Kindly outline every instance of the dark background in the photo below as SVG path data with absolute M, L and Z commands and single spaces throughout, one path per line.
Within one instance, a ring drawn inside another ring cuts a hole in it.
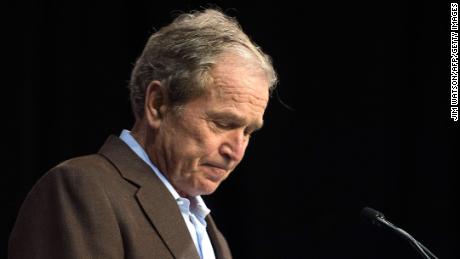
M 454 160 L 454 151 L 458 149 L 458 124 L 450 119 L 449 73 L 450 59 L 450 4 L 439 1 L 410 3 L 329 2 L 300 3 L 283 1 L 261 3 L 220 1 L 215 3 L 232 16 L 236 16 L 247 33 L 272 56 L 281 81 L 266 113 L 264 130 L 256 134 L 241 165 L 216 193 L 206 199 L 215 219 L 228 240 L 235 258 L 419 258 L 409 244 L 392 234 L 365 224 L 359 217 L 361 207 L 370 206 L 383 212 L 392 221 L 409 232 L 441 258 L 459 258 L 459 238 L 457 184 L 458 158 Z M 7 3 L 1 12 L 4 19 L 3 42 L 8 46 L 3 48 L 2 106 L 2 147 L 2 207 L 1 257 L 6 256 L 7 239 L 22 201 L 37 179 L 58 162 L 76 156 L 96 152 L 109 134 L 118 134 L 133 124 L 126 85 L 134 62 L 150 33 L 171 21 L 177 12 L 208 6 L 209 1 L 127 1 L 117 0 L 100 2 L 23 0 Z

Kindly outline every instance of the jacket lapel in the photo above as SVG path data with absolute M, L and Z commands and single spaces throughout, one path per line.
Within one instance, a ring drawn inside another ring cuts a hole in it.
M 138 186 L 139 188 L 136 194 L 137 201 L 144 211 L 152 225 L 156 230 L 163 241 L 175 258 L 184 258 L 199 259 L 198 253 L 188 230 L 183 219 L 177 204 L 173 197 L 161 181 L 147 164 L 140 158 L 121 140 L 118 137 L 110 136 L 99 152 L 113 163 L 118 169 L 122 177 Z
M 207 232 L 210 238 L 214 251 L 216 259 L 228 259 L 232 258 L 231 253 L 228 247 L 227 243 L 225 239 L 219 231 L 216 226 L 214 221 L 210 215 L 209 214 L 206 218 L 207 226 Z

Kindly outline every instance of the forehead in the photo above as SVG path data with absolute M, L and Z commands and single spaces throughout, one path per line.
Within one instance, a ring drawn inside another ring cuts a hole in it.
M 246 117 L 251 120 L 261 121 L 269 99 L 269 85 L 267 77 L 263 70 L 259 68 L 253 61 L 246 58 L 235 55 L 229 56 L 228 55 L 220 58 L 218 63 L 210 70 L 211 83 L 208 85 L 207 94 L 207 100 L 211 105 L 210 109 L 226 111 Z
M 238 96 L 247 101 L 253 102 L 253 104 L 258 106 L 260 105 L 265 106 L 268 101 L 269 90 L 269 82 L 265 72 L 254 58 L 250 56 L 243 56 L 236 54 L 226 54 L 219 57 L 218 61 L 209 72 L 211 78 L 211 82 L 207 91 L 213 95 L 219 94 L 219 97 L 234 96 Z

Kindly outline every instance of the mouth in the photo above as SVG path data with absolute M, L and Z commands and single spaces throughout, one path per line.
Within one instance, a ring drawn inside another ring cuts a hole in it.
M 223 180 L 227 175 L 230 170 L 228 167 L 226 167 L 219 165 L 211 163 L 207 163 L 203 165 L 207 170 L 207 178 L 215 182 Z

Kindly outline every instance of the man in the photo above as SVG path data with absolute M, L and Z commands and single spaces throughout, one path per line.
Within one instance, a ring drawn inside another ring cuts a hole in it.
M 124 130 L 119 137 L 111 136 L 97 154 L 71 159 L 60 164 L 45 175 L 30 192 L 21 209 L 9 241 L 9 258 L 231 258 L 230 251 L 224 238 L 215 225 L 200 195 L 211 195 L 242 159 L 251 134 L 262 127 L 264 114 L 270 93 L 276 83 L 276 75 L 269 59 L 243 32 L 236 21 L 215 10 L 206 10 L 190 14 L 184 14 L 151 36 L 133 70 L 130 85 L 132 107 L 136 120 L 131 132 Z

